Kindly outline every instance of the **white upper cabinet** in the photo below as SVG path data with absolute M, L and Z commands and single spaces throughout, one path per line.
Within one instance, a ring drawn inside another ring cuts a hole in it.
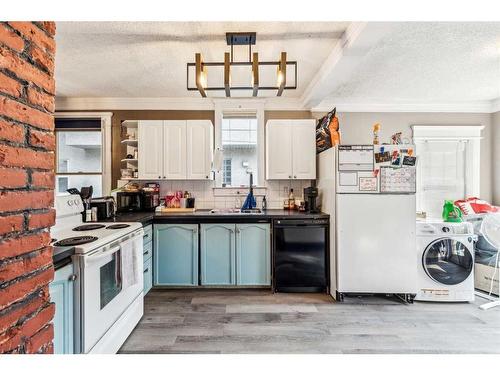
M 266 175 L 268 180 L 276 179 L 316 179 L 316 155 L 315 132 L 315 120 L 269 120 L 266 125 Z
M 163 144 L 164 142 L 163 163 L 163 178 L 170 179 L 184 180 L 187 176 L 186 159 L 187 161 L 186 144 L 186 121 L 182 120 L 168 120 L 170 121 L 164 121 Z
M 163 161 L 162 157 L 163 153 L 163 120 L 146 120 L 144 121 L 139 121 L 138 128 L 138 171 L 140 179 L 158 179 L 163 178 Z
M 213 127 L 211 120 L 151 120 L 149 121 L 139 121 L 138 130 L 138 152 L 139 156 L 138 169 L 140 179 L 203 180 L 212 178 L 211 170 L 213 150 Z
M 210 120 L 199 120 L 201 121 L 188 120 L 186 128 L 187 134 L 187 179 L 211 179 L 212 175 L 211 171 L 213 155 L 213 127 Z
M 316 127 L 315 120 L 298 120 L 291 123 L 292 131 L 292 169 L 293 173 L 292 177 L 295 179 L 316 179 Z
M 267 122 L 266 131 L 266 167 L 267 179 L 292 179 L 292 136 L 289 122 L 278 120 L 271 120 Z

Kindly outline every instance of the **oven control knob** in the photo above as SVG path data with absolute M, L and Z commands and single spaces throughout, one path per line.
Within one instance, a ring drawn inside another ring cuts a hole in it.
M 442 231 L 446 233 L 448 233 L 450 230 L 450 228 L 448 227 L 442 227 Z

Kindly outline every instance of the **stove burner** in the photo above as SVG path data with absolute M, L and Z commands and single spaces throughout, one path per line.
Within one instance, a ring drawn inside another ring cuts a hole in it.
M 114 225 L 110 225 L 105 228 L 107 229 L 119 229 L 126 228 L 130 226 L 129 224 L 112 224 Z
M 83 231 L 100 229 L 105 227 L 105 225 L 99 224 L 88 224 L 84 225 L 78 226 L 74 228 L 73 227 L 73 231 Z
M 79 236 L 75 237 L 72 237 L 61 240 L 55 243 L 54 242 L 54 246 L 73 246 L 85 244 L 91 242 L 95 241 L 99 238 L 92 236 Z

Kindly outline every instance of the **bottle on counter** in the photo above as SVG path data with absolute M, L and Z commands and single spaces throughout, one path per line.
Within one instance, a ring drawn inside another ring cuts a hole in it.
M 267 209 L 267 203 L 266 196 L 264 196 L 262 200 L 262 211 L 266 211 Z
M 295 199 L 293 191 L 293 188 L 291 188 L 289 193 L 288 202 L 288 208 L 292 210 L 293 209 L 295 208 Z

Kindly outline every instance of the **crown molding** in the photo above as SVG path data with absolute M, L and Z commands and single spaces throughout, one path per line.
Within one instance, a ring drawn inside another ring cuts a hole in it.
M 332 110 L 335 106 L 338 112 L 418 112 L 422 113 L 426 112 L 431 113 L 435 112 L 456 113 L 493 113 L 500 109 L 500 101 L 495 104 L 496 100 L 475 101 L 465 102 L 373 102 L 343 102 L 339 100 L 329 99 L 324 101 L 319 105 L 311 109 L 312 112 L 326 112 Z M 498 109 L 494 109 L 496 104 Z
M 119 110 L 214 110 L 216 106 L 222 103 L 231 105 L 258 106 L 264 106 L 264 110 L 303 110 L 300 100 L 296 98 L 288 98 L 286 97 L 274 98 L 207 98 L 187 97 L 183 98 L 131 97 L 71 97 L 56 97 L 56 111 L 79 111 Z

